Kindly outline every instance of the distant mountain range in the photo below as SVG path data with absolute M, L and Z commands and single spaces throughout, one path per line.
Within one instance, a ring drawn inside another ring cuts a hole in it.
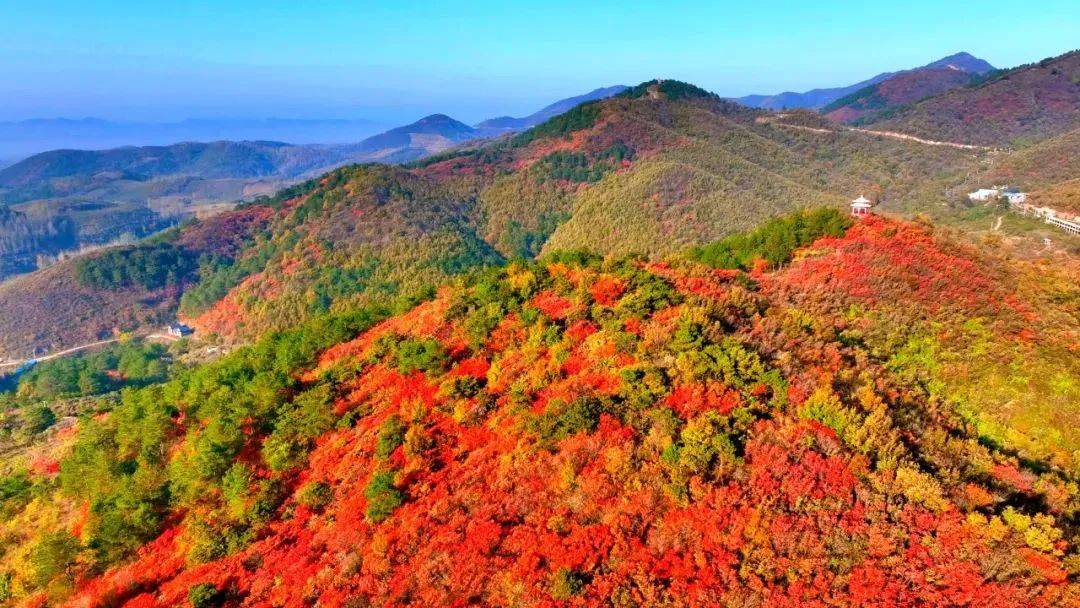
M 195 141 L 241 140 L 284 141 L 296 144 L 323 143 L 327 144 L 355 142 L 378 132 L 390 125 L 370 120 L 309 119 L 192 119 L 175 122 L 153 123 L 111 121 L 94 118 L 76 119 L 57 118 L 53 119 L 36 119 L 12 122 L 0 122 L 0 167 L 39 152 L 58 149 L 89 149 L 98 150 L 126 146 L 166 145 L 178 142 Z
M 873 122 L 874 128 L 895 130 L 926 138 L 959 141 L 976 144 L 1022 148 L 1040 140 L 1080 128 L 1080 51 L 1073 51 L 1062 55 L 992 74 L 977 86 L 955 88 L 900 108 Z
M 628 87 L 621 85 L 616 85 L 611 87 L 599 88 L 583 95 L 572 97 L 555 102 L 528 116 L 517 118 L 506 116 L 489 119 L 476 124 L 476 129 L 481 131 L 508 132 L 526 129 L 537 125 L 555 116 L 563 113 L 582 103 L 611 97 L 625 91 Z
M 773 95 L 752 95 L 736 98 L 738 102 L 748 106 L 775 110 L 800 108 L 820 109 L 841 98 L 865 88 L 882 82 L 895 75 L 907 72 L 923 70 L 948 69 L 956 70 L 972 74 L 985 74 L 996 69 L 991 64 L 966 52 L 961 52 L 943 58 L 920 67 L 900 72 L 885 72 L 863 81 L 847 86 L 831 88 L 820 88 L 801 93 L 793 92 L 786 92 Z
M 297 144 L 260 140 L 193 142 L 148 146 L 129 146 L 103 150 L 60 149 L 42 152 L 15 163 L 0 163 L 0 205 L 15 206 L 0 221 L 0 278 L 34 270 L 41 255 L 52 258 L 74 248 L 105 243 L 120 238 L 140 237 L 177 223 L 182 218 L 221 210 L 240 200 L 270 194 L 287 185 L 349 163 L 404 163 L 438 153 L 463 143 L 522 130 L 583 103 L 617 94 L 627 87 L 615 86 L 560 100 L 524 118 L 501 118 L 484 121 L 474 127 L 442 114 L 434 114 L 407 125 L 346 143 Z M 24 121 L 14 130 L 26 137 L 35 132 L 46 142 L 51 137 L 117 137 L 124 132 L 135 138 L 135 126 L 90 119 L 81 121 L 53 120 Z M 267 129 L 290 129 L 307 139 L 323 133 L 333 143 L 372 125 L 345 121 L 274 121 L 245 122 L 251 133 Z M 186 121 L 179 124 L 190 133 L 245 126 L 211 121 Z M 8 125 L 0 124 L 0 142 L 4 141 Z M 162 128 L 161 134 L 181 132 Z
M 69 197 L 97 197 L 94 193 L 108 194 L 111 200 L 131 198 L 114 191 L 118 182 L 140 183 L 136 198 L 155 195 L 144 186 L 148 181 L 180 177 L 185 185 L 166 189 L 163 195 L 180 196 L 196 194 L 202 182 L 224 180 L 262 180 L 287 181 L 347 163 L 364 162 L 400 163 L 415 160 L 471 140 L 496 136 L 525 129 L 566 111 L 581 103 L 609 97 L 625 90 L 626 86 L 612 86 L 555 102 L 526 117 L 520 118 L 503 117 L 483 121 L 473 127 L 443 114 L 433 114 L 412 123 L 361 139 L 358 143 L 338 143 L 298 144 L 261 140 L 224 141 L 219 137 L 207 143 L 187 142 L 161 146 L 128 146 L 102 150 L 58 149 L 40 153 L 0 169 L 0 204 L 14 204 L 28 201 Z M 106 131 L 117 124 L 93 119 L 81 121 L 55 120 L 26 121 L 18 124 L 39 129 L 45 137 L 50 130 L 65 127 L 88 134 L 92 130 Z M 315 121 L 276 121 L 302 128 L 322 123 Z M 178 124 L 199 124 L 208 129 L 219 123 L 212 121 L 186 121 Z M 234 199 L 244 197 L 243 192 L 230 187 L 228 196 Z M 326 121 L 339 126 L 351 124 L 347 121 Z M 269 123 L 251 121 L 252 125 Z M 0 141 L 3 136 L 0 122 Z
M 351 144 L 379 134 L 391 126 L 382 122 L 360 119 L 191 119 L 163 123 L 114 121 L 95 118 L 72 119 L 64 118 L 38 119 L 0 122 L 0 169 L 38 152 L 62 149 L 100 150 L 126 146 L 161 146 L 180 142 L 245 141 L 274 141 L 295 144 Z M 471 137 L 487 137 L 528 128 L 584 102 L 611 96 L 625 90 L 625 86 L 611 86 L 557 101 L 526 117 L 516 118 L 506 116 L 488 119 L 476 124 Z M 399 126 L 388 133 L 400 132 Z

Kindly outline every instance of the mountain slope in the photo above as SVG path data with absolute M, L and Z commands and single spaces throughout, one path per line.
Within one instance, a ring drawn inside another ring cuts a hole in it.
M 843 87 L 816 89 L 802 93 L 786 92 L 774 95 L 750 95 L 738 98 L 735 100 L 749 106 L 774 110 L 803 108 L 818 109 L 826 106 L 841 98 L 877 84 L 899 74 L 912 71 L 946 69 L 974 74 L 985 74 L 996 69 L 987 62 L 963 51 L 943 58 L 921 67 L 901 72 L 885 72 L 863 81 Z
M 933 139 L 988 145 L 1027 145 L 1080 127 L 1080 51 L 1076 51 L 1001 73 L 974 87 L 954 89 L 892 113 L 883 115 L 871 123 L 876 128 L 899 131 Z
M 567 111 L 582 103 L 604 99 L 618 94 L 629 88 L 623 85 L 599 88 L 585 94 L 564 99 L 555 102 L 525 117 L 516 118 L 507 116 L 488 119 L 476 124 L 475 129 L 496 134 L 512 131 L 518 131 L 530 128 Z
M 133 245 L 95 252 L 64 261 L 43 270 L 10 279 L 0 283 L 0 358 L 28 358 L 43 351 L 53 352 L 113 336 L 118 332 L 136 329 L 157 331 L 164 323 L 174 319 L 182 290 L 197 279 L 194 275 L 183 276 L 170 283 L 148 287 L 139 285 L 96 286 L 80 279 L 79 268 L 113 252 L 124 254 L 139 249 Z M 185 258 L 194 263 L 203 254 L 221 263 L 229 260 L 266 226 L 273 211 L 265 206 L 252 206 L 223 214 L 185 227 L 182 234 L 173 234 L 170 240 L 185 253 Z
M 1038 191 L 1031 195 L 1031 203 L 1037 206 L 1049 207 L 1065 217 L 1080 217 L 1080 177 L 1062 182 Z
M 77 247 L 77 227 L 69 218 L 63 217 L 41 220 L 13 210 L 5 206 L 0 206 L 0 277 L 32 271 L 35 267 L 36 258 L 42 254 L 53 255 Z
M 384 303 L 401 294 L 411 294 L 472 267 L 500 263 L 504 258 L 477 234 L 475 203 L 470 197 L 456 196 L 433 179 L 394 167 L 373 165 L 342 168 L 327 176 L 312 193 L 287 201 L 279 214 L 268 227 L 268 237 L 241 252 L 236 263 L 251 270 L 250 274 L 235 276 L 233 264 L 214 268 L 223 276 L 242 280 L 237 283 L 224 283 L 225 290 L 218 292 L 197 291 L 185 295 L 183 313 L 200 316 L 195 323 L 201 330 L 229 336 L 255 336 L 269 330 L 281 330 L 320 313 L 372 303 Z
M 899 107 L 972 83 L 979 76 L 953 68 L 933 68 L 915 70 L 894 75 L 880 82 L 845 96 L 823 107 L 820 111 L 833 121 L 847 123 L 870 122 L 875 114 L 892 111 Z
M 1080 174 L 1080 128 L 1039 142 L 1033 145 L 1009 152 L 998 157 L 982 179 L 982 183 L 1003 183 L 1014 184 L 1027 190 L 1041 189 L 1051 185 L 1069 180 Z
M 870 218 L 844 236 L 811 245 L 785 271 L 746 274 L 681 262 L 658 263 L 568 255 L 537 264 L 517 264 L 443 291 L 432 301 L 371 327 L 370 316 L 273 338 L 162 389 L 131 393 L 110 417 L 88 422 L 60 467 L 61 484 L 81 500 L 118 505 L 79 516 L 79 535 L 111 548 L 116 532 L 156 514 L 155 532 L 132 562 L 97 573 L 77 565 L 52 574 L 54 584 L 75 578 L 73 606 L 296 605 L 606 606 L 611 605 L 943 606 L 1046 607 L 1072 605 L 1076 599 L 1075 476 L 1050 462 L 1023 458 L 986 440 L 917 375 L 918 363 L 882 350 L 873 333 L 891 323 L 873 316 L 892 307 L 891 291 L 912 289 L 904 274 L 887 272 L 899 260 L 932 273 L 918 297 L 955 296 L 912 312 L 942 333 L 989 312 L 1004 341 L 1025 340 L 1018 302 L 1000 302 L 1014 287 L 974 252 L 933 238 L 918 227 Z M 851 297 L 869 306 L 844 322 Z M 844 271 L 856 255 L 867 263 L 868 273 Z M 307 341 L 332 335 L 320 355 Z M 139 456 L 125 467 L 110 465 L 131 451 Z M 844 297 L 831 301 L 819 281 Z M 258 397 L 275 395 L 274 408 Z
M 55 261 L 57 257 L 87 248 L 140 238 L 176 225 L 187 218 L 209 215 L 234 207 L 237 201 L 267 195 L 304 176 L 346 162 L 342 152 L 321 146 L 296 146 L 275 142 L 213 142 L 209 143 L 184 143 L 167 146 L 131 147 L 99 151 L 59 150 L 38 154 L 0 171 L 0 204 L 6 203 L 30 224 L 65 226 L 67 231 L 37 231 L 39 237 L 29 240 L 19 236 L 18 228 L 0 222 L 0 241 L 17 239 L 21 247 L 0 247 L 0 281 L 9 275 L 32 271 L 42 261 Z

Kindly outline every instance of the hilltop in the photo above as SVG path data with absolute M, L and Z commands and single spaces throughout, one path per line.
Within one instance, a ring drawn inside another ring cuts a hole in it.
M 435 114 L 423 118 L 413 123 L 368 138 L 353 146 L 347 146 L 343 150 L 353 162 L 377 162 L 398 163 L 410 161 L 443 151 L 460 143 L 480 137 L 477 130 L 448 116 L 441 114 Z
M 677 255 L 665 261 L 561 253 L 492 270 L 442 288 L 431 299 L 386 319 L 380 309 L 355 309 L 277 334 L 163 385 L 130 390 L 109 414 L 84 419 L 56 456 L 7 498 L 9 540 L 30 550 L 3 554 L 10 587 L 72 606 L 355 605 L 597 606 L 604 605 L 821 605 L 1052 607 L 1076 602 L 1076 428 L 1077 386 L 1055 381 L 1045 366 L 1064 361 L 1075 378 L 1077 324 L 1059 303 L 1076 296 L 1076 283 L 1002 258 L 994 258 L 916 225 L 870 217 L 850 227 L 838 213 L 797 215 L 689 254 L 711 264 L 744 259 L 749 270 L 715 267 Z M 1004 379 L 995 366 L 1015 369 L 1015 360 L 1030 366 L 1021 378 Z M 1019 413 L 1008 405 L 1016 398 L 1047 407 Z

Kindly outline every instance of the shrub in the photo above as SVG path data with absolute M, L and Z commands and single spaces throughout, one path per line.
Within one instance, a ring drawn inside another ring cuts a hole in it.
M 568 403 L 558 400 L 553 400 L 548 406 L 546 411 L 535 419 L 533 430 L 539 434 L 546 441 L 559 440 L 582 431 L 593 431 L 597 426 L 602 409 L 599 401 L 593 398 L 585 397 L 580 397 Z
M 378 431 L 375 449 L 375 454 L 378 459 L 387 459 L 395 449 L 402 444 L 405 435 L 406 427 L 398 415 L 395 414 L 388 417 L 383 423 Z
M 24 430 L 29 433 L 34 434 L 42 432 L 52 426 L 57 420 L 55 413 L 48 407 L 44 405 L 35 405 L 24 408 L 23 417 Z
M 192 608 L 216 608 L 225 604 L 225 594 L 214 585 L 210 583 L 200 583 L 189 588 L 188 594 L 188 598 Z
M 560 568 L 552 574 L 550 586 L 552 599 L 562 601 L 566 601 L 581 593 L 587 583 L 586 577 L 581 573 L 568 568 Z
M 442 369 L 448 360 L 447 354 L 443 346 L 436 340 L 429 338 L 423 340 L 407 339 L 397 343 L 392 350 L 398 371 L 404 374 L 411 374 L 417 371 L 436 371 Z
M 847 431 L 857 420 L 856 414 L 849 408 L 843 405 L 832 391 L 823 386 L 816 389 L 801 407 L 799 413 L 802 418 L 814 420 L 834 430 L 842 440 Z
M 282 471 L 300 464 L 300 460 L 316 437 L 333 427 L 337 419 L 332 407 L 332 401 L 329 389 L 325 384 L 319 384 L 300 394 L 290 403 L 279 408 L 280 413 L 274 425 L 274 429 L 263 445 L 263 459 L 273 471 Z
M 374 473 L 365 490 L 364 494 L 368 501 L 366 512 L 367 518 L 374 523 L 378 523 L 388 518 L 403 501 L 403 496 L 394 486 L 394 471 L 382 471 Z
M 78 540 L 64 529 L 63 530 L 47 533 L 31 548 L 29 555 L 30 579 L 37 586 L 44 586 L 59 576 L 68 576 L 80 548 Z
M 314 481 L 306 484 L 301 488 L 297 500 L 300 503 L 315 511 L 320 511 L 332 502 L 334 495 L 333 488 L 324 482 Z

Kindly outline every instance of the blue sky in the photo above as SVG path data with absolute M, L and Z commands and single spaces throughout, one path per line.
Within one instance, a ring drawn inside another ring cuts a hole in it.
M 557 98 L 616 83 L 633 84 L 658 76 L 688 80 L 726 96 L 849 84 L 883 71 L 912 67 L 964 49 L 1002 68 L 1065 52 L 1078 44 L 1080 3 L 1065 0 L 954 2 L 743 1 L 739 2 L 507 2 L 377 2 L 242 0 L 209 2 L 141 0 L 0 0 L 0 121 L 62 116 L 141 120 L 169 120 L 196 117 L 368 118 L 395 123 L 439 110 L 469 122 L 500 114 L 526 114 Z

